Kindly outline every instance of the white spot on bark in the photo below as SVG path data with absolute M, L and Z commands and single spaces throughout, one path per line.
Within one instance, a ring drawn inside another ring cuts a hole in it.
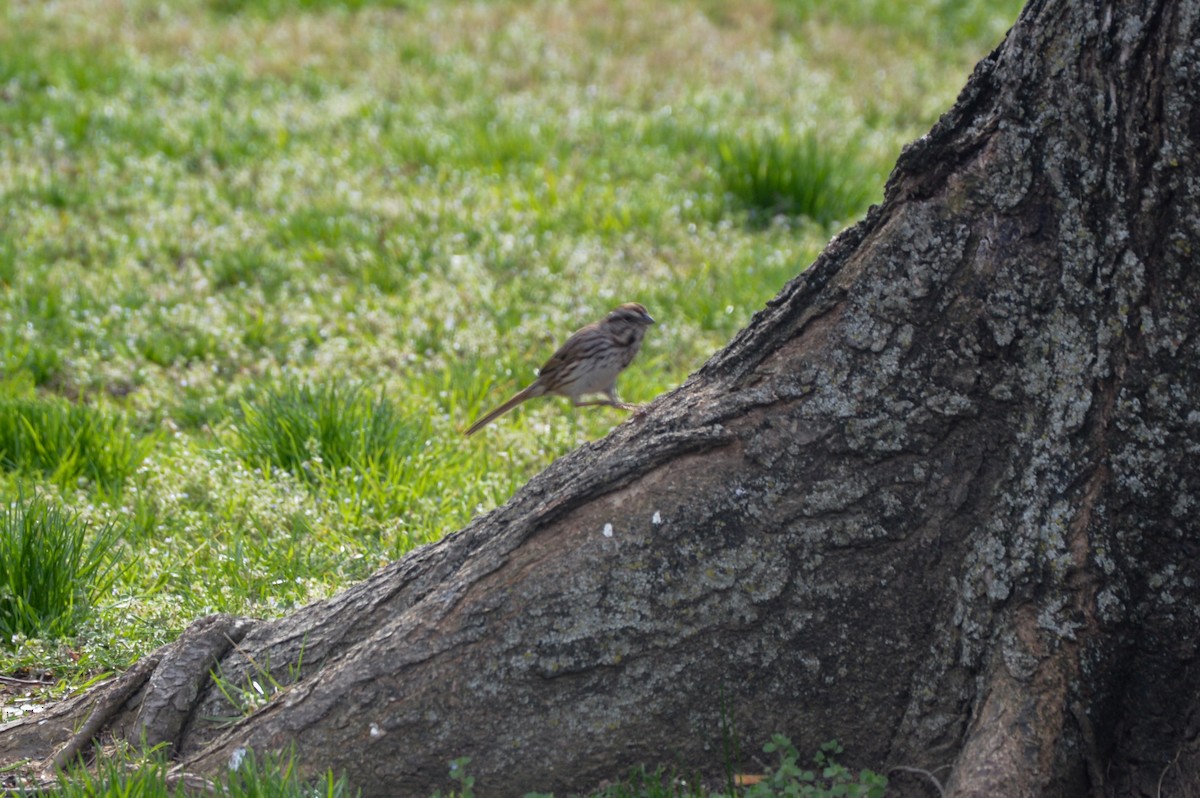
M 384 736 L 385 733 L 376 723 L 371 723 L 369 733 L 372 738 L 378 738 Z
M 606 523 L 603 529 L 603 533 L 605 537 L 613 537 L 613 525 L 610 523 Z
M 652 523 L 655 525 L 662 525 L 662 518 L 659 511 L 655 511 L 652 518 Z
M 229 764 L 229 771 L 235 771 L 239 769 L 245 757 L 247 750 L 245 747 L 236 747 L 233 751 L 230 757 Z

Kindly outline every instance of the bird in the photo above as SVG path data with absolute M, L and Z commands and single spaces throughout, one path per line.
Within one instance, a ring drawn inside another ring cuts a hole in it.
M 602 319 L 576 330 L 541 368 L 536 379 L 501 405 L 478 419 L 466 430 L 465 435 L 470 436 L 526 400 L 545 395 L 559 395 L 570 399 L 576 407 L 602 405 L 633 411 L 637 407 L 619 400 L 616 390 L 616 378 L 632 361 L 639 349 L 647 328 L 655 322 L 642 304 L 632 302 L 619 305 Z M 591 394 L 604 394 L 605 400 L 582 401 L 582 397 Z

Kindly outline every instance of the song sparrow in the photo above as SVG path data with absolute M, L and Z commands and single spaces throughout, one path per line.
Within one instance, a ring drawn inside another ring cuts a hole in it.
M 643 305 L 636 303 L 626 303 L 613 310 L 602 320 L 587 325 L 573 333 L 542 367 L 535 381 L 501 405 L 480 418 L 468 428 L 465 434 L 470 436 L 492 421 L 528 399 L 549 394 L 567 397 L 577 406 L 606 405 L 628 410 L 634 407 L 618 400 L 616 389 L 617 375 L 630 364 L 640 347 L 646 328 L 654 322 Z M 587 394 L 605 394 L 606 400 L 580 401 Z

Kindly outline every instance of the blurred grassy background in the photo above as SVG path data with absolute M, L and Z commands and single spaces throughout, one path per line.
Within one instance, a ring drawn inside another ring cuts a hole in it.
M 949 108 L 975 62 L 999 41 L 1020 10 L 1015 0 L 754 0 L 430 2 L 403 0 L 6 0 L 0 6 L 0 498 L 22 507 L 32 496 L 65 512 L 60 521 L 112 542 L 90 572 L 116 575 L 72 598 L 71 624 L 0 639 L 0 673 L 53 673 L 65 689 L 104 669 L 123 667 L 203 614 L 220 611 L 271 617 L 327 594 L 497 505 L 553 458 L 624 419 L 609 409 L 572 410 L 561 399 L 532 402 L 468 441 L 459 432 L 476 414 L 522 386 L 568 333 L 623 301 L 642 301 L 659 322 L 620 384 L 624 398 L 643 402 L 680 383 L 818 253 L 829 237 L 875 202 L 898 151 Z

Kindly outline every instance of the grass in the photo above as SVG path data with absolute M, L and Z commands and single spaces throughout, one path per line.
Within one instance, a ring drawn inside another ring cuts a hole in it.
M 163 752 L 155 751 L 144 755 L 114 754 L 103 757 L 93 767 L 72 766 L 60 775 L 60 782 L 55 788 L 21 793 L 32 798 L 184 798 L 201 795 L 217 798 L 350 798 L 357 794 L 348 787 L 344 778 L 338 778 L 328 771 L 317 779 L 301 779 L 293 758 L 271 758 L 256 760 L 252 752 L 247 752 L 235 769 L 203 787 L 170 781 L 168 777 L 169 763 Z
M 119 574 L 115 569 L 120 533 L 112 523 L 93 531 L 76 517 L 37 497 L 21 498 L 0 509 L 0 641 L 12 641 L 16 636 L 61 638 L 77 633 L 96 602 L 108 593 Z
M 268 480 L 275 468 L 303 481 L 322 500 L 335 503 L 345 524 L 360 526 L 369 519 L 403 517 L 413 496 L 433 492 L 424 488 L 424 478 L 440 465 L 456 460 L 454 451 L 446 451 L 440 458 L 430 451 L 432 430 L 426 420 L 407 415 L 381 393 L 373 397 L 363 385 L 302 385 L 290 383 L 269 390 L 259 400 L 243 403 L 242 420 L 236 424 L 233 448 L 243 460 Z
M 841 144 L 822 142 L 811 130 L 795 134 L 785 132 L 773 135 L 761 134 L 750 137 L 725 136 L 717 144 L 718 170 L 725 192 L 749 212 L 751 219 L 761 223 L 778 216 L 803 216 L 823 225 L 851 218 L 865 207 L 872 195 L 871 184 L 863 178 L 854 153 Z
M 135 473 L 153 445 L 153 439 L 139 436 L 131 430 L 119 414 L 52 398 L 0 398 L 0 469 L 27 477 L 41 477 L 59 487 L 92 487 L 102 496 L 118 496 L 126 480 Z
M 874 200 L 901 146 L 925 132 L 953 101 L 975 62 L 999 41 L 1020 3 L 975 0 L 678 2 L 507 0 L 495 3 L 370 0 L 13 0 L 0 4 L 0 501 L 8 505 L 29 494 L 71 520 L 90 546 L 115 529 L 125 564 L 91 614 L 70 626 L 0 642 L 0 673 L 38 673 L 54 679 L 56 695 L 134 661 L 204 614 L 221 610 L 271 618 L 323 597 L 500 504 L 553 459 L 622 421 L 619 412 L 547 399 L 529 403 L 468 441 L 460 432 L 476 415 L 524 385 L 568 333 L 623 301 L 642 301 L 659 321 L 619 386 L 624 399 L 642 403 L 681 383 Z

